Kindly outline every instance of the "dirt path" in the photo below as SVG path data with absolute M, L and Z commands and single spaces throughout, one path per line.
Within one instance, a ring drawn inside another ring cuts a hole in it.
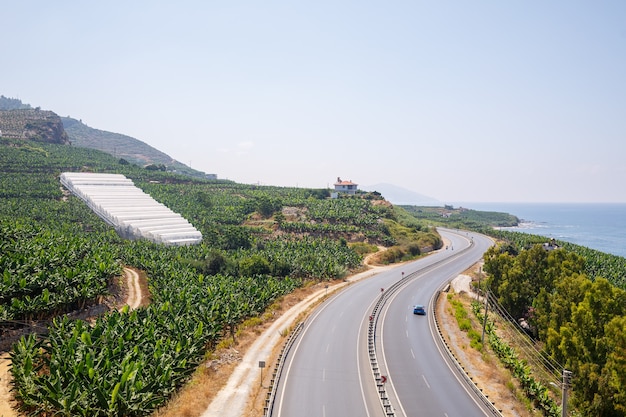
M 124 268 L 124 272 L 126 280 L 126 286 L 128 291 L 128 295 L 126 301 L 126 305 L 128 305 L 131 310 L 136 309 L 141 305 L 143 299 L 142 294 L 141 287 L 139 281 L 139 274 L 134 270 L 129 267 Z
M 12 406 L 15 405 L 10 388 L 11 375 L 10 370 L 10 357 L 8 352 L 5 352 L 0 355 L 0 417 L 18 417 L 20 416 Z M 134 270 L 125 266 L 124 271 L 124 281 L 126 285 L 127 298 L 125 303 L 131 309 L 135 309 L 141 306 L 144 299 L 140 283 L 140 275 Z M 124 305 L 119 306 L 120 310 Z
M 10 373 L 9 368 L 10 362 L 9 353 L 3 353 L 0 357 L 0 417 L 16 417 L 17 415 L 11 406 L 11 396 L 9 391 L 10 389 L 9 380 L 10 382 Z

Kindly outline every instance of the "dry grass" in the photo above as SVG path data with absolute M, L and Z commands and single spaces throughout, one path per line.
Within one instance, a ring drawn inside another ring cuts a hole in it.
M 482 352 L 470 347 L 470 340 L 465 332 L 460 330 L 454 314 L 454 310 L 446 296 L 441 296 L 437 308 L 437 312 L 444 337 L 456 357 L 476 384 L 504 415 L 522 417 L 531 417 L 539 415 L 531 412 L 517 399 L 518 389 L 509 372 L 500 365 L 498 360 L 488 348 L 484 347 Z M 455 299 L 462 302 L 469 312 L 471 300 L 463 295 L 455 295 Z M 471 319 L 473 328 L 480 331 L 481 325 L 473 316 Z

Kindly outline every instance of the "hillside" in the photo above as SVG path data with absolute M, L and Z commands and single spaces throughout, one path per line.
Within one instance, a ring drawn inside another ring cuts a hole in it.
M 22 103 L 21 100 L 14 98 L 10 98 L 3 96 L 5 95 L 0 95 L 0 110 L 6 110 L 27 109 L 31 109 L 31 106 L 28 104 Z
M 153 165 L 157 166 L 162 165 L 169 171 L 196 177 L 211 178 L 216 178 L 216 175 L 208 175 L 203 172 L 195 170 L 182 163 L 172 158 L 168 155 L 145 143 L 132 137 L 125 135 L 92 128 L 78 120 L 68 117 L 62 117 L 61 119 L 72 145 L 85 148 L 96 149 L 140 166 Z
M 63 127 L 63 123 L 58 115 L 50 111 L 45 111 L 38 109 L 25 108 L 21 109 L 0 110 L 0 136 L 9 138 L 59 144 L 65 144 L 69 143 L 69 139 Z
M 217 179 L 216 174 L 209 174 L 196 170 L 176 160 L 144 142 L 129 136 L 92 128 L 78 120 L 68 117 L 61 117 L 50 111 L 43 111 L 39 108 L 34 108 L 18 99 L 2 96 L 0 98 L 0 136 L 16 139 L 30 139 L 42 142 L 68 144 L 79 147 L 99 150 L 132 164 L 136 164 L 142 167 L 151 166 L 157 170 L 165 170 L 198 178 Z

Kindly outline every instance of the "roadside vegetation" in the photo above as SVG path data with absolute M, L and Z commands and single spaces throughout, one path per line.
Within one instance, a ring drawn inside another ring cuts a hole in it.
M 492 229 L 495 227 L 506 227 L 515 226 L 519 223 L 519 219 L 515 216 L 507 213 L 474 210 L 461 207 L 456 208 L 450 205 L 446 205 L 442 207 L 420 206 L 399 206 L 405 211 L 419 221 L 434 225 L 452 228 L 457 228 L 481 232 Z
M 498 320 L 488 322 L 486 341 L 516 378 L 529 399 L 531 407 L 538 409 L 546 416 L 561 415 L 554 399 L 561 399 L 550 383 L 559 383 L 562 368 L 573 372 L 569 408 L 574 410 L 572 415 L 615 416 L 626 416 L 626 291 L 626 258 L 603 253 L 589 248 L 540 236 L 500 230 L 493 228 L 510 225 L 504 222 L 506 216 L 496 213 L 471 214 L 465 223 L 459 212 L 457 217 L 444 208 L 423 208 L 416 207 L 406 210 L 421 221 L 428 221 L 433 224 L 451 226 L 478 231 L 496 238 L 498 243 L 484 255 L 486 279 L 482 280 L 479 291 L 489 295 L 490 310 L 498 313 Z M 472 332 L 459 302 L 452 302 L 460 328 Z M 480 351 L 482 347 L 475 331 L 469 336 L 473 347 Z M 484 311 L 478 303 L 471 308 L 482 322 Z M 513 332 L 504 332 L 503 328 L 515 328 Z M 519 320 L 526 324 L 525 329 L 519 326 Z
M 559 240 L 551 240 L 543 236 L 505 230 L 499 228 L 515 226 L 520 222 L 516 216 L 507 213 L 495 212 L 487 212 L 449 206 L 439 207 L 401 206 L 401 209 L 414 218 L 419 224 L 457 228 L 474 231 L 488 235 L 501 242 L 509 253 L 516 254 L 520 251 L 531 248 L 536 245 L 551 243 L 557 247 L 576 254 L 584 259 L 583 273 L 593 280 L 597 277 L 603 277 L 619 288 L 626 289 L 626 258 L 602 252 L 586 247 Z
M 441 246 L 441 240 L 433 229 L 399 217 L 395 209 L 374 193 L 363 193 L 353 197 L 330 199 L 328 190 L 252 186 L 227 181 L 198 179 L 140 167 L 95 150 L 66 146 L 0 139 L 0 239 L 2 275 L 0 282 L 0 335 L 3 340 L 16 340 L 11 351 L 14 394 L 23 412 L 30 415 L 146 416 L 165 404 L 220 343 L 235 339 L 239 329 L 248 319 L 258 317 L 279 298 L 314 281 L 338 279 L 362 268 L 362 258 L 382 246 L 403 254 L 389 261 L 410 259 Z M 64 171 L 114 172 L 126 175 L 139 187 L 189 220 L 204 235 L 202 244 L 183 247 L 168 247 L 147 242 L 123 240 L 80 201 L 63 190 L 57 177 Z M 100 304 L 114 287 L 124 266 L 136 267 L 147 274 L 152 304 L 134 311 L 113 309 L 89 322 L 70 319 L 62 314 Z
M 523 318 L 530 324 L 529 331 L 537 346 L 561 367 L 573 372 L 571 404 L 583 415 L 606 416 L 622 416 L 626 414 L 626 364 L 624 360 L 626 352 L 626 292 L 601 277 L 589 278 L 584 272 L 585 259 L 573 252 L 563 249 L 547 251 L 539 244 L 512 255 L 504 246 L 495 246 L 485 254 L 485 271 L 488 275 L 486 284 L 498 303 L 515 319 Z
M 589 279 L 594 280 L 599 277 L 605 278 L 614 285 L 622 289 L 626 290 L 626 258 L 620 256 L 609 254 L 596 250 L 582 246 L 558 240 L 553 240 L 552 243 L 568 252 L 572 252 L 580 257 L 584 260 L 583 268 L 583 272 Z M 536 245 L 542 245 L 545 243 L 550 243 L 546 237 L 518 232 L 499 230 L 493 230 L 488 233 L 495 238 L 505 242 L 506 250 L 510 253 L 515 254 L 522 250 L 529 249 Z

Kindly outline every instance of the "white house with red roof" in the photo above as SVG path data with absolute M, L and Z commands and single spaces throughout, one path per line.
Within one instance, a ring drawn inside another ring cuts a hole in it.
M 338 176 L 337 181 L 334 185 L 336 193 L 337 192 L 339 192 L 353 195 L 357 193 L 356 192 L 358 188 L 358 184 L 354 183 L 350 180 L 346 181 L 343 180 L 339 177 Z

